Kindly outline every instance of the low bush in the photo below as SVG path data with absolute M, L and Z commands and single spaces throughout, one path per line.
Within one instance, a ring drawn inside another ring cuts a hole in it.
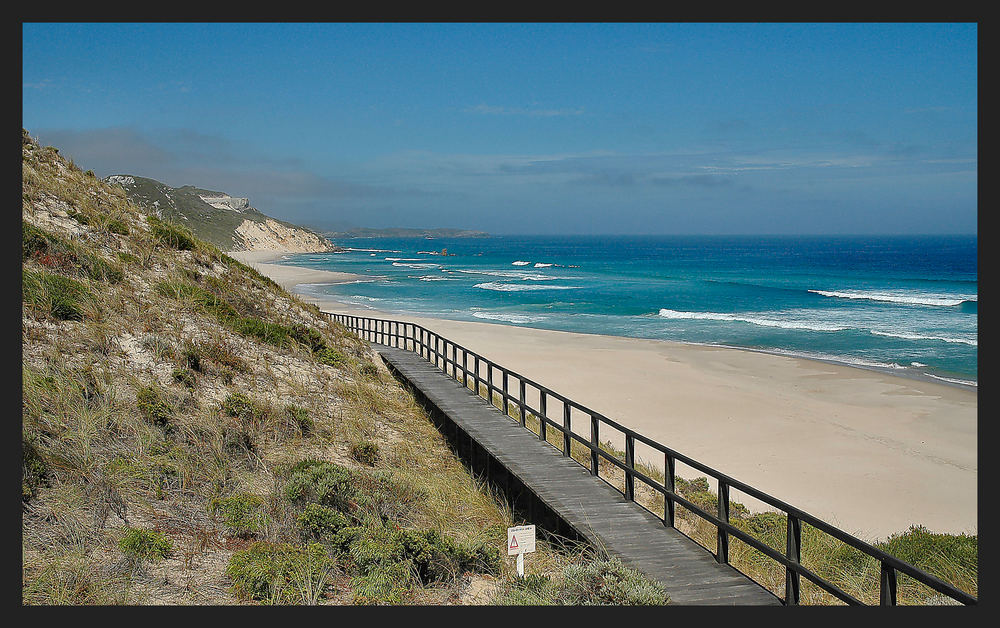
M 301 435 L 305 436 L 311 433 L 314 426 L 314 422 L 307 409 L 291 404 L 285 407 L 285 414 L 297 428 Z
M 661 587 L 633 569 L 624 566 L 619 559 L 614 558 L 607 560 L 598 560 L 582 565 L 570 565 L 564 569 L 564 579 L 559 595 L 561 602 L 570 605 L 662 605 L 667 603 L 669 597 Z
M 356 461 L 360 463 L 372 466 L 379 460 L 379 449 L 376 443 L 368 441 L 362 442 L 357 442 L 352 444 L 350 450 L 351 457 Z
M 196 383 L 195 377 L 192 371 L 187 368 L 175 368 L 172 373 L 172 379 L 188 388 L 194 388 Z
M 150 385 L 139 389 L 136 394 L 136 402 L 140 413 L 146 420 L 155 425 L 161 427 L 169 427 L 170 419 L 172 415 L 173 409 L 158 390 Z
M 242 600 L 254 600 L 269 604 L 315 604 L 327 584 L 335 563 L 321 544 L 298 546 L 285 543 L 257 542 L 246 550 L 234 552 L 225 571 L 233 583 L 232 590 Z
M 163 220 L 152 215 L 148 215 L 147 219 L 152 235 L 160 242 L 169 247 L 180 250 L 195 250 L 197 243 L 192 233 L 187 229 L 181 226 Z
M 120 550 L 127 556 L 135 560 L 146 560 L 157 561 L 169 556 L 173 548 L 172 541 L 160 532 L 135 528 L 127 528 L 118 544 Z
M 933 533 L 923 526 L 913 525 L 905 532 L 894 534 L 885 541 L 875 544 L 879 549 L 919 568 L 934 573 L 940 573 L 943 568 L 951 569 L 955 567 L 976 574 L 978 570 L 978 536 L 963 534 L 939 534 Z
M 326 539 L 333 540 L 340 531 L 348 527 L 350 523 L 347 517 L 340 512 L 329 507 L 314 503 L 308 503 L 296 519 L 297 523 L 303 536 L 314 539 Z
M 289 501 L 299 504 L 315 503 L 333 508 L 341 512 L 348 513 L 356 496 L 355 476 L 350 470 L 333 463 L 312 459 L 306 459 L 294 465 L 291 470 L 289 478 L 284 487 L 284 495 Z
M 22 500 L 26 502 L 36 495 L 39 488 L 47 485 L 48 468 L 44 460 L 38 452 L 32 440 L 22 437 Z
M 225 498 L 213 500 L 211 507 L 213 513 L 221 518 L 224 525 L 239 536 L 246 537 L 264 533 L 270 521 L 265 500 L 257 495 L 246 493 L 238 493 Z
M 23 300 L 32 308 L 48 316 L 61 320 L 82 320 L 84 316 L 84 301 L 90 297 L 90 291 L 83 283 L 67 277 L 42 271 L 32 271 L 22 268 L 22 290 Z

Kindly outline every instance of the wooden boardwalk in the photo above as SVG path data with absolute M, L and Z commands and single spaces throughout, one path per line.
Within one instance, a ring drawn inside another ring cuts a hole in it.
M 373 343 L 391 369 L 417 391 L 443 416 L 470 437 L 578 535 L 661 584 L 669 595 L 672 604 L 693 605 L 781 605 L 780 599 L 730 566 L 717 563 L 712 554 L 673 528 L 665 527 L 660 519 L 625 498 L 620 492 L 553 447 L 540 441 L 536 435 L 505 416 L 502 412 L 413 352 Z

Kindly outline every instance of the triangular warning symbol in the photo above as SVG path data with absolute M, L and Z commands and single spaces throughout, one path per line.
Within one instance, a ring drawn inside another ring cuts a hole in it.
M 516 536 L 512 535 L 512 539 L 510 545 L 510 549 L 515 549 L 519 547 L 518 542 L 517 544 Z

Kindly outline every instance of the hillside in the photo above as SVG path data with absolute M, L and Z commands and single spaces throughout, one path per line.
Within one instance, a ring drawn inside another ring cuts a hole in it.
M 584 548 L 565 550 L 543 540 L 532 558 L 533 589 L 512 577 L 512 564 L 501 555 L 507 526 L 523 523 L 492 490 L 471 477 L 408 391 L 392 377 L 370 347 L 263 276 L 176 224 L 132 204 L 120 187 L 99 180 L 24 133 L 22 149 L 22 603 L 27 604 L 382 604 L 664 602 L 656 588 L 619 564 Z M 615 583 L 627 595 L 601 595 L 605 582 Z
M 272 218 L 251 207 L 248 198 L 232 197 L 225 193 L 188 186 L 173 188 L 153 179 L 131 175 L 111 175 L 104 181 L 123 188 L 129 201 L 154 212 L 157 216 L 186 226 L 198 237 L 225 251 L 256 250 L 291 252 L 316 252 L 336 250 L 326 239 L 305 228 Z

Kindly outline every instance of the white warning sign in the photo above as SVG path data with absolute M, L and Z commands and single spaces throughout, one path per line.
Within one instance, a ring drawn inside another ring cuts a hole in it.
M 534 552 L 536 535 L 534 525 L 512 527 L 508 528 L 507 541 L 508 555 L 513 555 Z

